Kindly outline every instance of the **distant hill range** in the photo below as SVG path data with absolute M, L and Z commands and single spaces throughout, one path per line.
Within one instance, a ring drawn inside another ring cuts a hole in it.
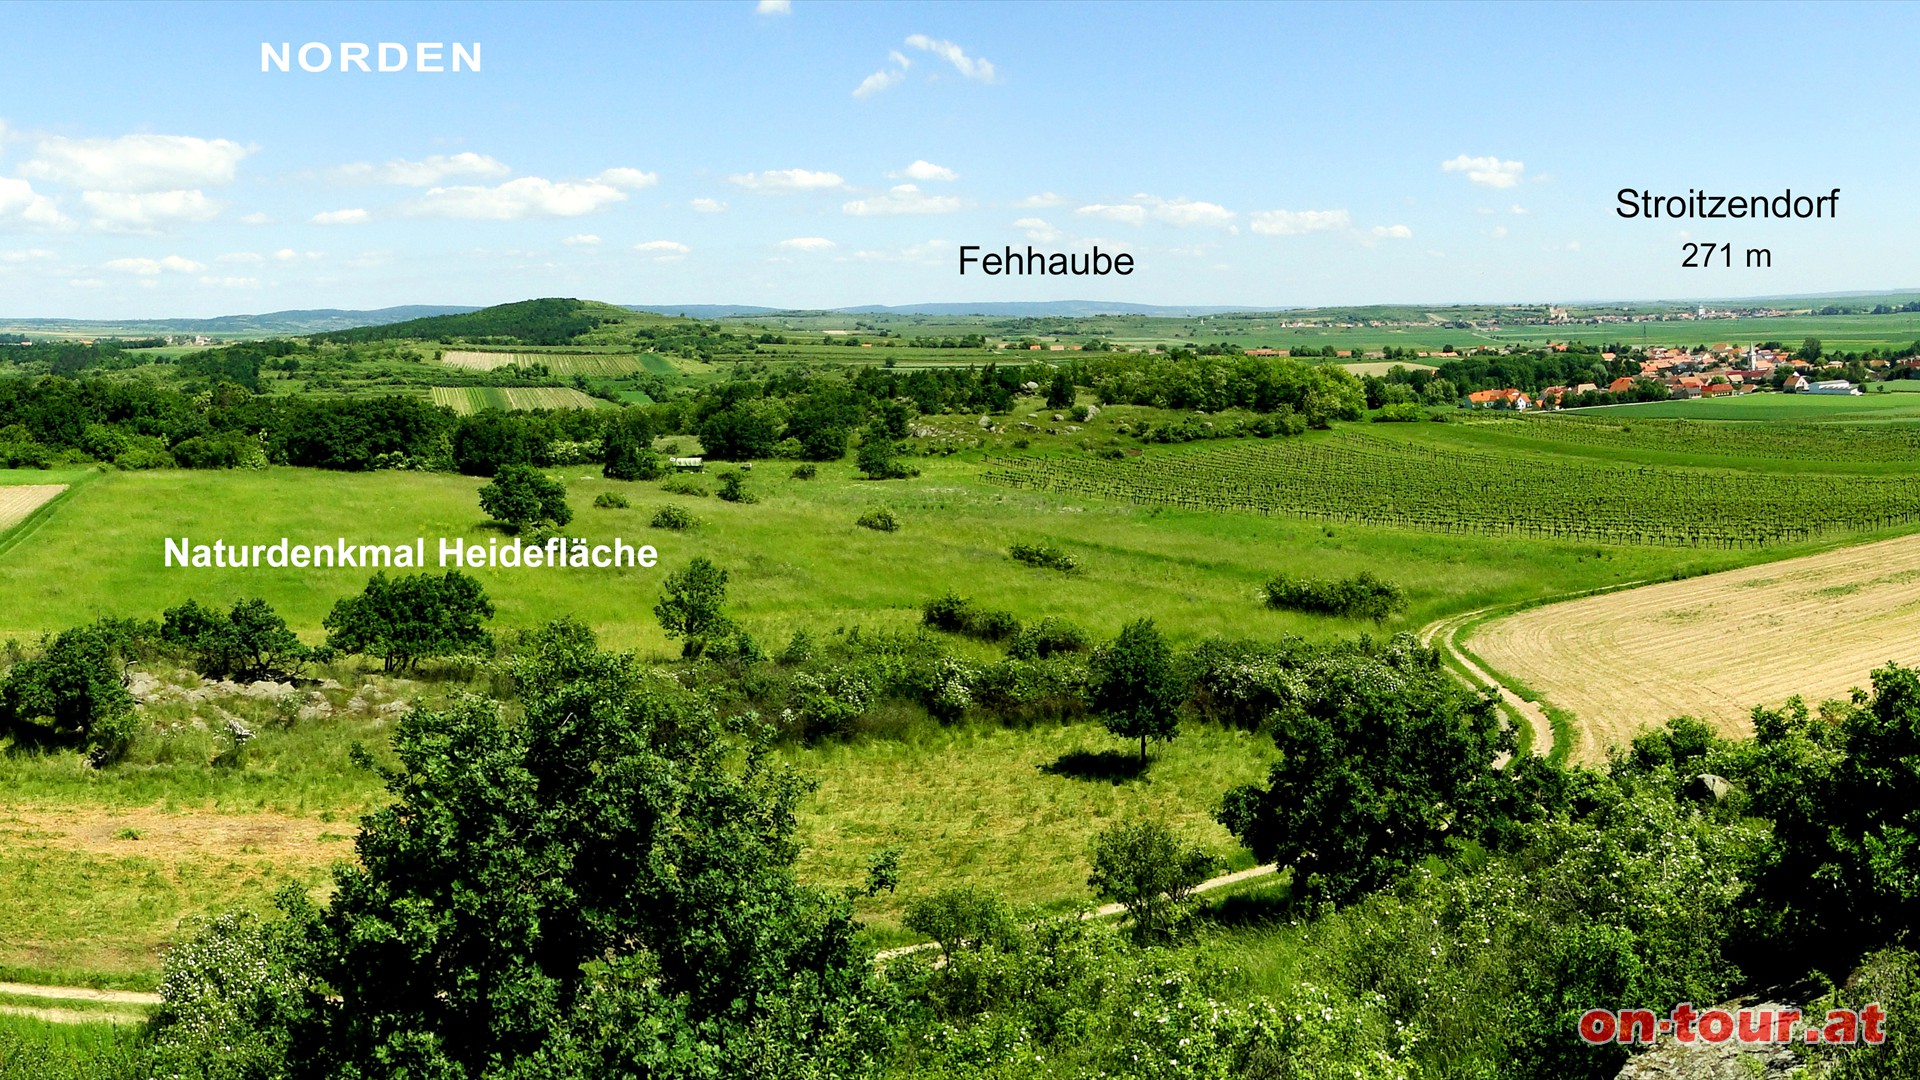
M 74 319 L 0 319 L 0 327 L 17 332 L 58 334 L 91 332 L 127 336 L 167 335 L 256 336 L 304 335 L 395 323 L 435 316 L 469 313 L 480 309 L 472 306 L 406 305 L 370 310 L 314 309 L 223 316 L 203 319 L 104 320 Z
M 786 309 L 738 305 L 622 305 L 636 311 L 703 319 L 763 315 L 796 314 L 879 314 L 945 316 L 972 315 L 1010 317 L 1060 317 L 1071 318 L 1110 315 L 1139 315 L 1178 318 L 1238 312 L 1257 312 L 1291 310 L 1283 307 L 1239 306 L 1172 306 L 1119 302 L 1087 301 L 1053 301 L 1049 302 L 989 302 L 931 303 L 895 306 L 871 305 L 825 309 Z

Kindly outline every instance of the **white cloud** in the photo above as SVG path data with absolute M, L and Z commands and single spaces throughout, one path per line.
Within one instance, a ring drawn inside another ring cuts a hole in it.
M 843 204 L 843 212 L 855 216 L 886 216 L 948 213 L 959 210 L 963 205 L 959 197 L 928 195 L 911 183 L 893 186 L 885 196 L 850 201 Z
M 238 163 L 254 149 L 223 139 L 208 140 L 189 136 L 132 135 L 114 139 L 73 139 L 58 137 L 46 139 L 37 144 L 35 157 L 21 165 L 21 174 L 100 191 L 153 192 L 226 184 L 233 180 Z
M 1012 223 L 1014 227 L 1025 230 L 1029 240 L 1043 243 L 1055 241 L 1062 235 L 1060 231 L 1043 219 L 1035 217 L 1017 219 Z
M 1264 235 L 1292 236 L 1314 232 L 1342 230 L 1350 227 L 1350 215 L 1345 209 L 1296 211 L 1280 210 L 1255 212 L 1251 216 L 1250 228 L 1253 232 Z
M 922 160 L 917 160 L 899 172 L 888 174 L 890 178 L 911 180 L 923 182 L 936 181 L 956 181 L 959 175 L 951 169 Z
M 1495 226 L 1493 229 L 1489 230 L 1488 235 L 1496 239 L 1504 239 L 1508 234 L 1508 229 L 1504 226 Z
M 596 179 L 577 182 L 557 182 L 538 177 L 523 177 L 493 187 L 471 186 L 438 187 L 429 189 L 413 209 L 420 215 L 470 219 L 505 220 L 544 216 L 567 217 L 585 215 L 628 197 L 611 183 Z
M 786 15 L 791 13 L 791 0 L 758 0 L 756 7 L 756 13 L 764 15 Z
M 203 276 L 198 279 L 200 284 L 219 287 L 234 288 L 258 288 L 260 283 L 257 278 L 230 276 L 223 277 Z
M 56 226 L 66 221 L 52 198 L 36 193 L 27 180 L 0 177 L 0 222 L 16 221 L 36 226 Z
M 267 214 L 260 212 L 254 212 L 243 216 L 239 219 L 241 223 L 255 226 L 268 224 L 272 223 L 272 218 Z
M 1200 201 L 1193 201 L 1182 198 L 1170 201 L 1153 199 L 1151 214 L 1157 220 L 1180 227 L 1203 226 L 1219 227 L 1229 224 L 1237 216 L 1234 212 L 1216 204 Z
M 722 201 L 704 197 L 691 199 L 689 206 L 698 213 L 719 213 L 727 209 L 728 204 Z
M 863 99 L 891 88 L 904 80 L 907 71 L 911 66 L 911 61 L 897 50 L 890 50 L 889 59 L 894 67 L 881 69 L 869 75 L 851 92 L 856 99 Z
M 945 59 L 964 77 L 989 83 L 993 81 L 995 72 L 992 63 L 983 58 L 969 57 L 959 45 L 949 41 L 933 39 L 921 34 L 913 34 L 906 39 L 906 45 L 930 52 Z
M 1412 230 L 1403 224 L 1397 224 L 1390 226 L 1375 226 L 1370 231 L 1373 237 L 1383 239 L 1408 239 L 1412 237 Z
M 35 249 L 0 251 L 0 263 L 16 264 L 55 258 L 55 252 L 47 249 Z
M 836 173 L 795 168 L 780 170 L 769 170 L 758 173 L 738 174 L 728 177 L 729 182 L 752 191 L 783 192 L 837 189 L 844 185 L 843 178 Z
M 1063 205 L 1068 201 L 1065 197 L 1052 192 L 1044 192 L 1029 196 L 1012 204 L 1015 208 L 1030 209 L 1050 208 Z
M 648 187 L 658 183 L 658 174 L 632 168 L 617 167 L 604 170 L 593 179 L 597 182 L 620 189 L 636 189 Z
M 798 237 L 781 241 L 776 245 L 780 248 L 789 250 L 810 251 L 821 251 L 830 249 L 837 246 L 833 241 L 822 237 Z
M 325 253 L 314 251 L 300 252 L 290 248 L 284 248 L 276 251 L 273 256 L 276 260 L 284 262 L 297 261 L 313 261 L 322 258 Z
M 81 288 L 102 288 L 107 284 L 103 279 L 95 278 L 76 278 L 68 280 L 67 284 L 72 287 Z
M 1530 213 L 1527 209 L 1517 204 L 1512 204 L 1509 209 L 1509 213 L 1517 215 L 1524 215 Z
M 216 258 L 216 262 L 251 264 L 265 262 L 265 256 L 250 252 L 232 252 L 220 255 Z
M 317 213 L 309 219 L 311 223 L 321 225 L 342 225 L 361 224 L 367 222 L 370 218 L 369 212 L 362 208 L 348 208 L 339 210 Z
M 891 88 L 904 80 L 905 76 L 904 70 L 894 69 L 884 69 L 870 74 L 857 85 L 851 94 L 857 99 L 863 99 Z
M 662 239 L 643 242 L 633 246 L 634 251 L 651 257 L 657 262 L 676 261 L 682 258 L 692 250 L 687 244 Z
M 104 191 L 89 191 L 82 193 L 81 199 L 92 215 L 93 225 L 103 230 L 121 232 L 150 232 L 178 224 L 204 222 L 217 217 L 222 207 L 220 203 L 209 199 L 198 189 L 139 193 Z
M 562 243 L 569 246 L 599 246 L 602 242 L 601 238 L 593 234 L 584 233 L 573 235 L 563 238 Z
M 158 259 L 141 257 L 116 259 L 104 264 L 107 269 L 147 277 L 158 275 L 164 272 L 197 273 L 206 269 L 203 264 L 175 255 L 171 255 Z
M 1090 204 L 1075 209 L 1075 214 L 1136 225 L 1143 223 L 1146 217 L 1146 208 L 1136 204 Z
M 470 176 L 483 178 L 506 175 L 512 171 L 507 165 L 489 156 L 470 152 L 464 152 L 454 155 L 433 155 L 418 161 L 395 159 L 380 165 L 362 162 L 345 165 L 333 171 L 336 177 L 347 182 L 378 183 L 425 187 L 450 177 Z
M 1462 154 L 1441 164 L 1444 172 L 1463 172 L 1472 183 L 1495 188 L 1509 188 L 1518 185 L 1524 171 L 1524 164 L 1519 161 L 1500 159 L 1494 156 L 1472 157 Z

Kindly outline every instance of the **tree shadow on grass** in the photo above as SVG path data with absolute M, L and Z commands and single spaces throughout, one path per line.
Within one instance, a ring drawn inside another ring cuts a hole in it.
M 1146 766 L 1137 755 L 1115 750 L 1094 751 L 1077 750 L 1064 753 L 1052 763 L 1040 765 L 1039 770 L 1047 774 L 1075 779 L 1107 782 L 1117 784 L 1141 778 L 1145 774 Z
M 1262 887 L 1234 894 L 1204 905 L 1198 913 L 1198 918 L 1211 925 L 1224 928 L 1256 927 L 1286 921 L 1299 915 L 1301 908 L 1288 883 L 1274 881 Z

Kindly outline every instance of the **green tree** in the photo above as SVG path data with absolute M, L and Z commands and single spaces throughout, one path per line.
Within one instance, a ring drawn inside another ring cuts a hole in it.
M 192 652 L 197 671 L 208 677 L 245 681 L 292 677 L 312 658 L 312 650 L 304 646 L 265 600 L 257 598 L 237 602 L 225 617 L 191 600 L 163 612 L 161 640 Z
M 1194 888 L 1206 880 L 1218 862 L 1200 847 L 1184 844 L 1166 826 L 1150 820 L 1134 823 L 1116 822 L 1096 836 L 1092 846 L 1092 870 L 1087 883 L 1102 897 L 1119 903 L 1126 909 L 1137 938 L 1144 942 L 1164 940 L 1174 935 L 1190 910 L 1188 902 Z
M 663 583 L 662 595 L 653 610 L 667 636 L 683 640 L 683 655 L 690 658 L 698 656 L 710 638 L 725 634 L 733 628 L 724 611 L 729 572 L 716 566 L 704 556 L 695 556 L 687 566 L 668 575 Z
M 1056 369 L 1049 382 L 1046 394 L 1046 404 L 1049 408 L 1060 409 L 1068 408 L 1074 404 L 1074 383 L 1065 369 Z
M 1823 343 L 1817 338 L 1809 337 L 1804 340 L 1802 345 L 1796 353 L 1797 358 L 1813 363 L 1818 362 L 1823 354 Z
M 564 526 L 572 520 L 572 511 L 565 501 L 566 491 L 564 485 L 529 466 L 509 464 L 501 467 L 492 482 L 479 489 L 480 508 L 493 519 L 520 531 L 548 526 Z
M 1172 652 L 1150 617 L 1128 623 L 1110 644 L 1096 650 L 1090 662 L 1089 679 L 1090 703 L 1109 731 L 1119 737 L 1139 740 L 1141 765 L 1145 765 L 1147 740 L 1170 740 L 1178 734 L 1178 710 L 1187 695 L 1173 663 Z
M 219 1045 L 272 1049 L 274 1032 L 245 1031 L 248 1020 L 287 1030 L 284 1058 L 261 1076 L 466 1078 L 640 1076 L 668 1079 L 861 1076 L 871 1073 L 887 1040 L 869 958 L 857 949 L 847 897 L 798 883 L 795 814 L 810 788 L 772 753 L 687 696 L 666 689 L 633 657 L 600 653 L 576 630 L 533 636 L 512 668 L 519 708 L 476 697 L 410 713 L 395 726 L 387 802 L 364 817 L 355 862 L 337 866 L 333 890 L 321 905 L 296 888 L 280 894 L 296 997 L 284 1007 L 201 1010 L 240 1017 Z M 287 983 L 266 963 L 256 980 L 275 988 Z
M 900 479 L 910 474 L 901 461 L 901 447 L 878 423 L 865 428 L 856 456 L 856 465 L 872 480 Z
M 1475 836 L 1489 827 L 1493 808 L 1509 804 L 1492 761 L 1511 747 L 1512 735 L 1501 728 L 1492 699 L 1467 693 L 1439 668 L 1436 656 L 1403 634 L 1384 655 L 1330 655 L 1306 667 L 1267 724 L 1281 753 L 1265 786 L 1246 785 L 1228 792 L 1218 819 L 1262 860 L 1293 866 L 1295 888 L 1303 895 L 1345 901 L 1383 885 L 1412 864 L 1442 849 L 1448 836 Z
M 133 700 L 121 681 L 123 659 L 109 635 L 96 625 L 68 629 L 43 641 L 39 655 L 16 663 L 0 685 L 0 733 L 10 736 L 16 746 L 77 746 L 87 750 L 92 763 L 100 767 L 120 759 L 131 742 L 136 726 Z
M 493 617 L 495 609 L 477 580 L 453 570 L 442 576 L 419 574 L 390 578 L 383 572 L 376 573 L 360 594 L 339 599 L 323 622 L 329 633 L 327 645 L 341 652 L 380 656 L 385 672 L 410 671 L 423 659 L 488 650 L 492 640 L 480 623 Z
M 665 473 L 665 463 L 651 445 L 652 428 L 645 415 L 631 407 L 609 421 L 602 442 L 603 475 L 607 478 L 628 481 L 657 479 Z

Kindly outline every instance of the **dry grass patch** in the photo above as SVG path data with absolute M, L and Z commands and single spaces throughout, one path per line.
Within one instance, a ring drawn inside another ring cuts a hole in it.
M 1889 662 L 1920 664 L 1920 536 L 1908 536 L 1779 562 L 1535 608 L 1484 625 L 1467 645 L 1498 672 L 1542 694 L 1550 703 L 1573 714 L 1578 735 L 1569 759 L 1580 762 L 1602 761 L 1607 748 L 1679 714 L 1699 717 L 1736 738 L 1751 735 L 1750 712 L 1756 706 L 1775 706 L 1797 693 L 1812 701 L 1841 696 L 1869 681 L 1869 672 Z
M 67 484 L 43 485 L 0 486 L 0 532 L 22 521 L 37 509 L 66 490 Z

